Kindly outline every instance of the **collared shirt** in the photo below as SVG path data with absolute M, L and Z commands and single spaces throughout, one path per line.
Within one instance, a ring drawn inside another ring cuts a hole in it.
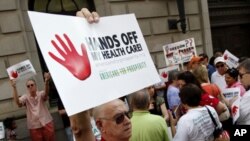
M 52 121 L 52 117 L 46 106 L 46 103 L 47 97 L 45 97 L 45 95 L 44 91 L 37 91 L 35 97 L 33 97 L 28 94 L 22 95 L 19 99 L 22 104 L 22 105 L 26 107 L 27 123 L 28 129 L 35 129 L 40 128 L 44 126 L 48 123 Z
M 168 132 L 166 123 L 164 119 L 160 116 L 151 114 L 147 111 L 134 111 L 131 119 L 132 127 L 132 136 L 130 139 L 130 141 L 169 141 L 169 138 L 167 132 Z

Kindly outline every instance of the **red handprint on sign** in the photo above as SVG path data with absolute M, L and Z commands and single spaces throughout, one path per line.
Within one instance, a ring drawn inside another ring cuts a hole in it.
M 18 77 L 18 75 L 17 71 L 12 70 L 11 73 L 11 77 L 16 78 Z
M 236 115 L 238 108 L 238 107 L 234 105 L 231 110 L 234 117 Z
M 63 35 L 66 40 L 68 44 L 68 47 L 65 43 L 60 37 L 60 36 L 56 34 L 55 36 L 63 48 L 64 50 L 61 49 L 53 39 L 51 42 L 58 52 L 64 59 L 64 60 L 61 59 L 56 56 L 51 52 L 49 52 L 49 55 L 56 61 L 62 65 L 70 71 L 74 76 L 80 80 L 84 80 L 90 76 L 91 72 L 91 68 L 89 60 L 86 49 L 84 45 L 85 44 L 81 44 L 82 55 L 78 54 L 74 46 L 69 38 L 66 34 L 63 34 Z

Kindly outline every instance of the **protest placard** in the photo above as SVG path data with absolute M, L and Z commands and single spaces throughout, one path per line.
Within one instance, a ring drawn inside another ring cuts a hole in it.
M 226 99 L 230 100 L 235 97 L 238 96 L 240 96 L 240 88 L 225 88 L 227 89 L 223 89 L 222 92 Z
M 187 62 L 189 62 L 191 60 L 192 56 L 197 55 L 196 50 L 194 38 L 190 38 L 181 41 L 169 44 L 163 46 L 164 56 L 166 63 L 167 66 L 175 65 L 177 64 L 181 64 Z
M 21 79 L 26 79 L 35 75 L 36 75 L 36 72 L 33 66 L 30 61 L 31 60 L 26 60 L 11 66 L 7 68 L 7 72 L 9 77 L 11 80 L 14 79 L 18 80 Z
M 100 23 L 89 24 L 85 19 L 78 17 L 57 15 L 34 12 L 28 12 L 33 28 L 43 56 L 65 107 L 68 115 L 72 115 L 128 94 L 143 88 L 154 84 L 160 82 L 159 76 L 150 55 L 134 14 L 104 17 L 100 18 Z
M 236 122 L 240 115 L 240 111 L 239 113 L 240 109 L 239 111 L 240 103 L 240 97 L 239 97 L 232 103 L 231 110 L 231 111 L 233 119 L 233 124 Z
M 171 66 L 167 66 L 169 67 L 162 68 L 158 70 L 159 72 L 160 77 L 165 81 L 163 82 L 168 82 L 169 74 L 169 72 L 174 71 L 179 71 L 180 69 L 179 70 L 179 65 L 173 65 Z
M 240 59 L 227 50 L 226 49 L 223 55 L 224 59 L 226 63 L 229 68 L 237 68 L 239 64 L 238 62 L 239 60 Z

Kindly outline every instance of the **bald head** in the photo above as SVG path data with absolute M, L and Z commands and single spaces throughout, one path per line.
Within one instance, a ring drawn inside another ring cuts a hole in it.
M 102 117 L 106 117 L 106 115 L 108 115 L 118 107 L 122 106 L 123 108 L 123 106 L 126 107 L 124 102 L 123 101 L 119 99 L 114 99 L 116 100 L 113 100 L 107 103 L 101 104 L 103 105 L 98 106 L 93 109 L 93 117 L 96 119 Z
M 148 108 L 150 101 L 150 97 L 148 91 L 145 89 L 135 92 L 131 95 L 132 97 L 132 104 L 133 110 L 148 110 Z

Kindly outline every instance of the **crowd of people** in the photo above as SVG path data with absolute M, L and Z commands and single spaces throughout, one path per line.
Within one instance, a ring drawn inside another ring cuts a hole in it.
M 58 107 L 59 112 L 65 120 L 65 131 L 68 133 L 69 141 L 73 138 L 72 132 L 76 141 L 155 141 L 211 141 L 215 140 L 214 133 L 215 128 L 220 128 L 222 127 L 230 133 L 229 129 L 235 124 L 240 125 L 250 125 L 250 119 L 250 59 L 247 58 L 239 64 L 238 68 L 229 68 L 226 63 L 220 52 L 214 57 L 214 61 L 210 65 L 208 56 L 204 53 L 198 56 L 194 56 L 189 63 L 186 70 L 176 71 L 169 72 L 169 79 L 168 83 L 161 82 L 143 89 L 135 92 L 120 99 L 116 99 L 87 111 L 82 112 L 69 117 L 68 118 L 62 103 L 59 100 Z M 26 81 L 27 93 L 19 98 L 15 80 L 11 80 L 11 85 L 13 89 L 13 97 L 16 104 L 20 107 L 24 106 L 26 109 L 27 123 L 30 135 L 32 141 L 55 141 L 55 134 L 53 120 L 45 103 L 48 97 L 50 74 L 44 73 L 45 86 L 44 91 L 37 91 L 35 79 L 30 79 Z M 95 23 L 99 21 L 99 15 L 95 12 L 90 12 L 85 7 L 81 11 L 77 12 L 77 16 L 85 17 L 91 23 Z M 16 135 L 15 130 L 16 126 L 12 118 L 5 121 L 8 139 L 16 139 Z M 239 88 L 240 94 L 229 101 L 221 92 L 230 88 Z M 238 99 L 240 99 L 239 112 L 239 117 L 234 124 L 232 118 L 231 106 Z

